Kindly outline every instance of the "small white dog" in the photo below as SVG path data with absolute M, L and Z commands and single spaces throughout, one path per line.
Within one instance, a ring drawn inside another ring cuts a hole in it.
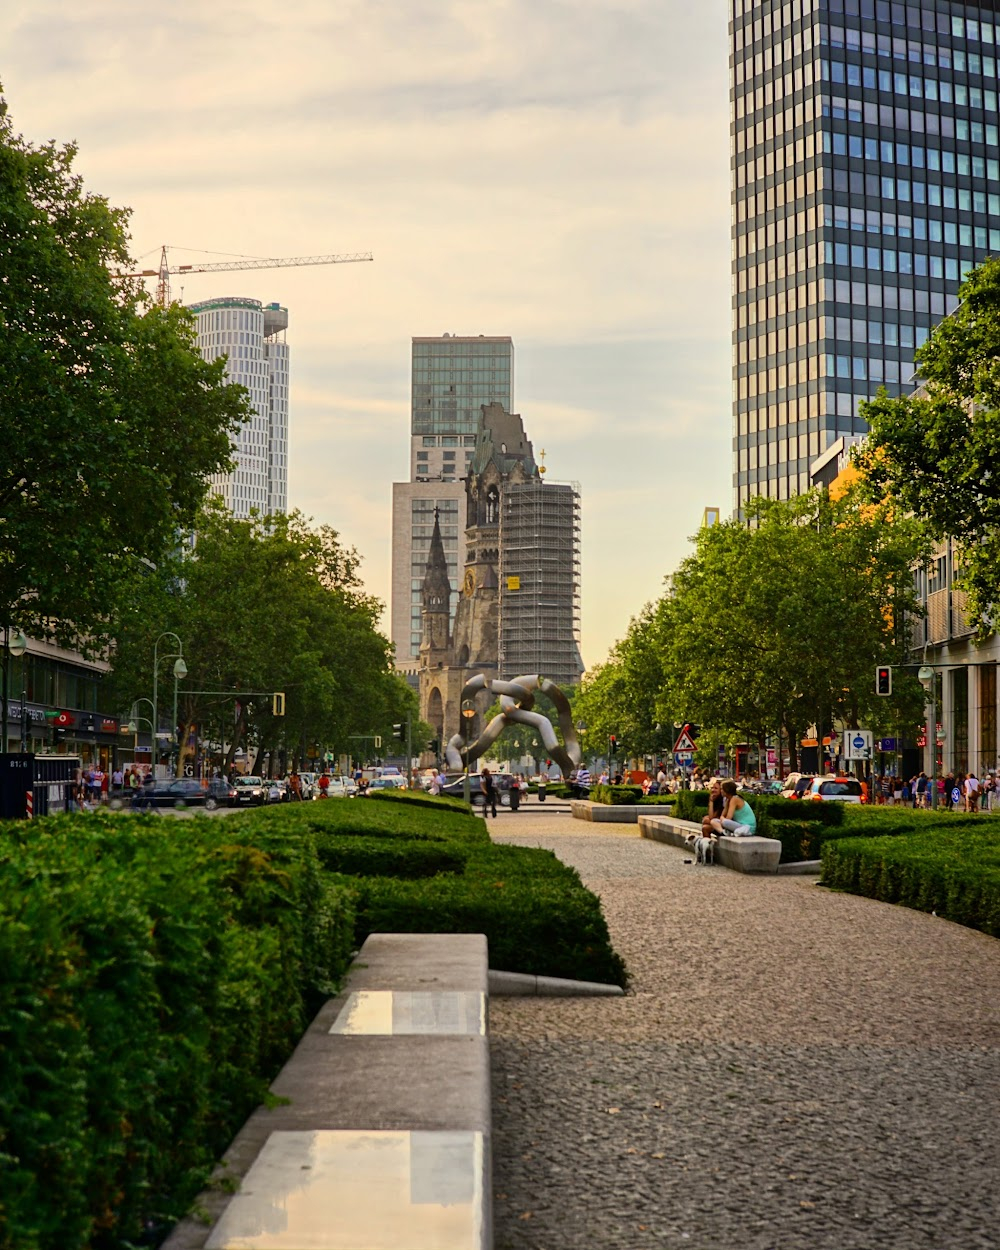
M 699 864 L 714 864 L 715 847 L 717 838 L 713 836 L 705 836 L 701 834 L 690 834 L 686 839 L 687 845 L 695 853 L 695 862 Z

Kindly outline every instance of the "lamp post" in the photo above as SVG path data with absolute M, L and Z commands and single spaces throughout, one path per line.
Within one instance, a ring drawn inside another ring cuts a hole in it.
M 475 706 L 472 700 L 467 699 L 462 702 L 461 709 L 461 714 L 463 718 L 463 737 L 465 749 L 465 770 L 463 788 L 463 796 L 466 803 L 470 803 L 469 762 L 468 757 L 469 735 L 472 719 L 475 715 Z
M 918 670 L 917 677 L 929 696 L 929 701 L 926 706 L 927 718 L 925 732 L 926 742 L 930 749 L 930 770 L 931 808 L 937 808 L 936 765 L 937 742 L 936 729 L 936 669 L 926 664 Z
M 177 753 L 176 772 L 178 776 L 180 771 L 181 747 L 180 737 L 177 732 L 177 726 L 178 682 L 186 676 L 188 671 L 184 659 L 180 655 L 173 666 L 174 682 L 173 713 L 173 722 L 172 735 L 175 740 Z
M 7 630 L 7 655 L 21 659 L 21 709 L 20 716 L 19 749 L 21 754 L 26 751 L 25 732 L 26 715 L 25 702 L 26 693 L 25 684 L 25 663 L 24 659 L 28 644 L 27 639 L 19 629 L 11 639 Z M 4 738 L 3 751 L 7 750 L 7 727 L 6 656 L 5 659 L 4 726 Z
M 150 699 L 143 697 L 135 699 L 130 710 L 128 723 L 125 730 L 136 736 L 138 731 L 137 722 L 142 721 L 149 725 L 151 733 L 150 759 L 151 775 L 153 772 L 153 758 L 155 729 L 151 718 L 136 716 L 136 708 L 143 703 L 149 706 L 151 713 L 153 712 L 153 705 Z M 133 763 L 135 751 L 138 749 L 137 736 L 133 744 Z
M 151 770 L 154 777 L 158 752 L 157 747 L 158 723 L 158 668 L 159 658 L 158 651 L 159 643 L 165 638 L 173 639 L 178 649 L 176 652 L 164 654 L 164 659 L 170 658 L 183 659 L 183 646 L 178 636 L 171 631 L 165 631 L 159 635 L 154 644 L 153 694 L 152 703 L 153 738 L 151 756 Z

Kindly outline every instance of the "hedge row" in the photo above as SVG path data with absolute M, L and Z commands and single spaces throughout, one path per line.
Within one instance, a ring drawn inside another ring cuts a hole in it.
M 385 801 L 285 805 L 229 817 L 229 822 L 253 830 L 261 826 L 291 842 L 305 832 L 313 839 L 323 865 L 339 869 L 331 879 L 353 892 L 358 945 L 372 932 L 483 932 L 488 938 L 491 968 L 626 985 L 625 964 L 613 949 L 598 898 L 583 886 L 577 873 L 547 851 L 493 844 L 482 819 L 469 819 L 468 809 L 445 809 L 437 799 L 416 806 L 397 800 L 394 792 L 385 791 Z M 437 861 L 441 867 L 433 875 L 427 870 Z
M 309 835 L 290 842 L 203 816 L 179 824 L 154 816 L 120 816 L 96 812 L 0 826 L 0 1097 L 0 1246 L 8 1250 L 96 1250 L 156 1239 L 182 1212 L 301 1034 L 318 1004 L 336 988 L 352 950 L 354 921 L 350 892 L 329 886 Z
M 941 821 L 905 836 L 855 837 L 828 842 L 822 852 L 822 884 L 886 902 L 903 904 L 1000 937 L 1000 828 L 981 820 L 979 828 L 954 828 L 949 821 Z

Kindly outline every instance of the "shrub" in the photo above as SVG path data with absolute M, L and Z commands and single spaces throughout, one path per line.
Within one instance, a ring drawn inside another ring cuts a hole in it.
M 676 793 L 675 800 L 674 815 L 679 819 L 700 823 L 708 811 L 709 794 L 707 790 L 695 791 L 681 789 Z
M 417 806 L 438 811 L 449 811 L 468 816 L 474 815 L 470 805 L 458 798 L 446 795 L 433 795 L 420 791 L 396 789 L 394 790 L 374 790 L 368 792 L 367 798 L 383 802 Z
M 599 784 L 592 787 L 589 797 L 594 802 L 606 805 L 634 805 L 644 797 L 640 786 Z
M 822 880 L 825 885 L 928 912 L 1000 937 L 1000 830 L 988 818 L 976 828 L 948 828 L 939 822 L 904 836 L 854 837 L 827 842 L 823 848 Z
M 490 966 L 497 969 L 626 985 L 627 976 L 623 960 L 613 951 L 598 898 L 583 886 L 577 873 L 563 864 L 550 852 L 493 844 L 468 859 L 464 875 L 417 880 L 378 878 L 340 879 L 356 889 L 357 937 L 359 944 L 371 932 L 485 932 L 489 946 Z
M 199 817 L 179 825 L 154 817 L 117 817 L 99 812 L 0 826 L 0 1081 L 4 1102 L 0 1180 L 0 1245 L 26 1250 L 98 1250 L 147 1237 L 182 1211 L 237 1128 L 257 1103 L 319 1002 L 333 990 L 349 959 L 355 923 L 349 894 L 326 883 L 312 842 L 248 841 L 229 823 Z
M 638 800 L 639 805 L 654 805 L 673 806 L 676 802 L 676 795 L 670 794 L 665 794 L 661 795 L 652 795 L 644 796 Z

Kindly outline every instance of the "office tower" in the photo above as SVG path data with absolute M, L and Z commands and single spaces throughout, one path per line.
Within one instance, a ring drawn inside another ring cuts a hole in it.
M 1000 180 L 997 106 L 999 9 L 940 0 L 900 3 L 876 0 L 730 0 L 734 432 L 734 507 L 759 494 L 782 499 L 809 488 L 808 466 L 839 436 L 849 443 L 865 432 L 858 405 L 884 385 L 891 396 L 911 389 L 914 352 L 954 303 L 962 274 L 987 254 L 1000 252 Z
M 234 445 L 236 466 L 231 473 L 212 476 L 212 487 L 238 519 L 245 519 L 253 508 L 262 514 L 287 510 L 288 449 L 288 346 L 285 338 L 288 322 L 288 311 L 275 303 L 264 306 L 260 301 L 236 297 L 225 297 L 189 305 L 196 318 L 197 345 L 205 360 L 227 355 L 226 377 L 248 389 L 253 413 L 240 429 Z
M 414 672 L 417 666 L 421 634 L 421 589 L 430 548 L 435 508 L 440 514 L 442 540 L 452 587 L 457 587 L 460 546 L 459 529 L 464 527 L 465 475 L 473 457 L 482 405 L 497 402 L 509 411 L 513 400 L 514 348 L 510 336 L 462 336 L 447 334 L 437 337 L 413 337 L 411 346 L 410 482 L 393 484 L 392 525 L 392 565 L 390 635 L 395 647 L 397 669 Z M 459 593 L 452 591 L 451 616 L 453 622 Z

